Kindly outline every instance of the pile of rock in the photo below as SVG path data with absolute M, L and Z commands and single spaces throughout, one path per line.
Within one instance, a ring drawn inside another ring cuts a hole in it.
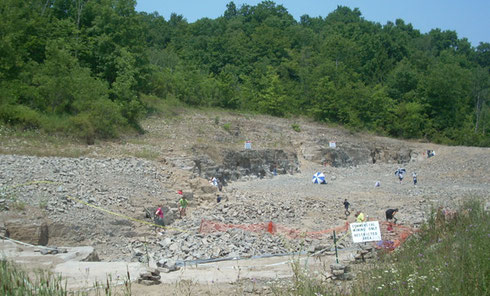
M 40 254 L 45 255 L 55 255 L 59 253 L 67 253 L 67 249 L 66 248 L 50 247 L 44 247 L 46 248 L 42 248 L 39 250 Z
M 178 260 L 187 260 L 210 259 L 230 257 L 232 258 L 257 256 L 269 254 L 284 254 L 301 251 L 301 240 L 295 240 L 287 241 L 280 236 L 267 233 L 260 234 L 240 229 L 230 229 L 225 232 L 218 232 L 210 234 L 199 234 L 177 233 L 173 236 L 164 238 L 158 241 L 156 249 L 150 251 L 155 254 L 155 260 L 167 259 Z
M 149 286 L 152 285 L 157 285 L 161 283 L 160 278 L 161 280 L 160 271 L 157 269 L 148 269 L 147 271 L 140 273 L 140 277 L 138 279 L 138 283 Z
M 159 267 L 159 271 L 166 273 L 167 273 L 179 270 L 181 268 L 177 266 L 175 261 L 173 260 L 166 259 L 162 259 L 157 262 L 157 266 Z
M 354 276 L 351 272 L 351 267 L 347 265 L 344 265 L 336 263 L 337 264 L 331 264 L 330 267 L 332 275 L 332 279 L 337 280 L 351 280 L 355 277 Z
M 354 254 L 354 262 L 365 262 L 367 258 L 368 259 L 374 258 L 376 254 L 375 252 L 375 248 L 373 246 L 365 245 L 360 245 L 360 249 L 358 250 L 357 251 L 355 256 Z

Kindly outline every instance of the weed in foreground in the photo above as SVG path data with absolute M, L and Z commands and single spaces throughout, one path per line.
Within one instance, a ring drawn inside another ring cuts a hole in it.
M 116 286 L 118 283 L 114 281 L 111 275 L 108 275 L 105 283 L 99 282 L 95 282 L 92 289 L 81 291 L 69 291 L 67 287 L 67 282 L 63 280 L 61 275 L 39 269 L 34 272 L 31 276 L 16 264 L 3 258 L 0 258 L 0 295 L 46 296 L 65 296 L 69 295 L 74 296 L 103 295 L 107 296 L 112 295 L 120 295 L 131 296 L 131 279 L 128 271 L 127 276 L 124 280 L 124 286 L 120 294 L 117 291 Z
M 458 211 L 451 212 L 441 209 L 434 210 L 428 223 L 424 225 L 420 232 L 405 242 L 402 249 L 386 256 L 379 262 L 376 267 L 363 275 L 354 289 L 354 295 L 477 295 L 488 295 L 490 287 L 488 277 L 490 273 L 490 262 L 487 257 L 490 252 L 490 214 L 483 209 L 482 202 L 475 199 L 465 203 Z
M 67 295 L 66 288 L 66 283 L 63 283 L 61 276 L 41 271 L 36 272 L 35 276 L 35 280 L 31 280 L 27 274 L 27 273 L 11 262 L 5 259 L 0 259 L 0 294 L 5 295 L 37 295 L 41 296 L 62 295 Z
M 349 290 L 333 289 L 323 281 L 301 265 L 298 260 L 293 261 L 291 267 L 294 274 L 292 283 L 286 287 L 276 286 L 271 289 L 275 295 L 383 295 L 391 296 L 402 295 L 490 295 L 490 261 L 487 256 L 490 252 L 490 214 L 484 210 L 483 202 L 475 198 L 463 204 L 458 211 L 448 211 L 441 208 L 434 210 L 427 224 L 422 227 L 421 231 L 409 238 L 401 248 L 391 253 L 380 254 L 378 261 L 371 266 L 366 266 L 367 270 L 357 274 L 356 278 Z

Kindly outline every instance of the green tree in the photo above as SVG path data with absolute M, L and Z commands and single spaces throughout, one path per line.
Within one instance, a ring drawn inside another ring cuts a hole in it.
M 426 136 L 426 133 L 430 132 L 431 123 L 428 117 L 425 113 L 425 106 L 419 103 L 415 102 L 402 102 L 395 107 L 394 114 L 396 120 L 394 120 L 392 125 L 390 125 L 388 129 L 390 134 L 397 137 L 408 138 L 422 138 Z
M 458 64 L 446 63 L 442 60 L 438 61 L 427 74 L 423 81 L 422 89 L 423 87 L 424 102 L 428 108 L 428 114 L 436 131 L 440 131 L 459 126 L 463 123 L 471 107 L 470 101 L 471 89 L 471 74 L 465 69 L 461 68 Z M 453 135 L 446 135 L 446 138 L 451 138 Z
M 261 112 L 272 115 L 277 116 L 285 116 L 287 108 L 287 104 L 286 96 L 284 92 L 283 87 L 279 78 L 279 75 L 277 75 L 272 67 L 268 67 L 267 72 L 263 77 L 264 85 L 263 90 L 258 93 L 258 107 Z
M 490 103 L 490 81 L 489 68 L 484 68 L 478 67 L 474 69 L 473 76 L 473 84 L 472 91 L 473 101 L 475 113 L 474 133 L 481 133 L 483 136 L 485 133 L 485 127 L 488 127 L 490 119 L 488 116 L 489 107 Z

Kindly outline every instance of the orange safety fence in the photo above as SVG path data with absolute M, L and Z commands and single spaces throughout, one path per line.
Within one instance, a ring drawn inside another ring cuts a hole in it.
M 344 232 L 348 230 L 349 226 L 348 222 L 344 225 L 320 231 L 306 231 L 288 227 L 271 222 L 273 221 L 253 224 L 231 224 L 206 220 L 202 219 L 199 232 L 201 233 L 224 232 L 230 229 L 241 229 L 252 232 L 261 233 L 267 232 L 273 234 L 282 234 L 292 239 L 299 238 L 320 238 L 326 234 L 333 233 L 333 231 L 340 232 Z
M 375 247 L 378 249 L 385 249 L 391 251 L 395 249 L 404 243 L 408 237 L 418 231 L 418 229 L 413 228 L 409 226 L 401 225 L 390 222 L 383 221 L 379 223 L 382 236 L 384 240 L 377 243 Z
M 214 221 L 206 220 L 203 219 L 200 226 L 199 233 L 225 232 L 231 229 L 241 229 L 247 231 L 259 233 L 263 233 L 267 232 L 273 234 L 281 234 L 291 239 L 302 238 L 307 238 L 318 239 L 327 234 L 332 234 L 335 230 L 337 233 L 349 231 L 349 222 L 346 222 L 344 225 L 318 231 L 306 231 L 288 227 L 272 222 L 273 221 L 253 224 L 232 224 Z M 375 248 L 382 249 L 393 250 L 405 242 L 407 238 L 418 230 L 408 226 L 381 221 L 380 223 L 380 230 L 384 239 L 376 244 Z

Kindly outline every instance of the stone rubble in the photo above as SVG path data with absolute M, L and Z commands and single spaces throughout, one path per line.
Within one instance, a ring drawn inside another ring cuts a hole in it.
M 140 273 L 138 280 L 138 283 L 148 286 L 155 285 L 157 285 L 161 283 L 160 278 L 161 280 L 160 271 L 157 269 L 153 269 L 147 268 L 149 269 L 145 272 Z
M 335 280 L 353 280 L 355 276 L 354 275 L 351 271 L 351 267 L 349 265 L 345 265 L 337 263 L 330 265 L 331 274 L 332 274 L 331 278 Z
M 202 219 L 229 224 L 244 225 L 273 222 L 278 225 L 302 231 L 321 231 L 353 221 L 353 214 L 345 218 L 342 203 L 345 197 L 352 203 L 352 211 L 361 210 L 371 218 L 383 221 L 385 209 L 399 206 L 399 223 L 417 227 L 426 221 L 431 208 L 436 204 L 450 207 L 469 196 L 489 197 L 488 175 L 490 166 L 488 149 L 465 147 L 439 147 L 437 156 L 427 159 L 422 154 L 428 144 L 418 143 L 401 144 L 393 140 L 386 140 L 389 144 L 371 143 L 372 139 L 350 144 L 338 138 L 337 149 L 326 148 L 328 143 L 310 135 L 317 131 L 306 129 L 292 145 L 300 155 L 275 149 L 260 149 L 240 153 L 224 152 L 221 163 L 203 154 L 201 149 L 195 149 L 196 155 L 185 155 L 176 148 L 168 149 L 173 154 L 152 161 L 129 157 L 121 158 L 76 158 L 0 155 L 0 213 L 5 221 L 22 221 L 10 219 L 9 215 L 20 214 L 16 219 L 23 219 L 28 210 L 33 236 L 39 232 L 38 225 L 49 225 L 49 245 L 90 245 L 96 248 L 102 260 L 117 261 L 161 262 L 161 268 L 172 269 L 163 263 L 307 252 L 311 254 L 331 252 L 333 241 L 332 234 L 327 234 L 317 238 L 288 239 L 279 234 L 259 233 L 236 229 L 206 234 L 198 233 Z M 408 178 L 402 184 L 398 183 L 393 173 L 401 165 L 410 173 L 417 170 L 420 183 L 415 187 Z M 176 190 L 183 190 L 189 201 L 189 214 L 181 220 L 178 216 L 177 202 L 180 197 Z M 152 215 L 160 204 L 164 206 L 164 230 L 138 222 L 154 223 Z M 312 185 L 311 178 L 316 171 L 324 171 L 329 181 L 327 185 Z M 227 183 L 221 193 L 206 180 L 213 175 Z M 353 245 L 348 238 L 338 244 L 342 248 L 349 248 Z M 0 226 L 0 234 L 7 234 L 8 225 Z M 12 236 L 29 229 L 20 227 Z M 378 189 L 373 186 L 378 179 L 382 183 Z M 222 202 L 216 203 L 217 193 L 222 197 Z M 272 173 L 274 164 L 278 175 Z

